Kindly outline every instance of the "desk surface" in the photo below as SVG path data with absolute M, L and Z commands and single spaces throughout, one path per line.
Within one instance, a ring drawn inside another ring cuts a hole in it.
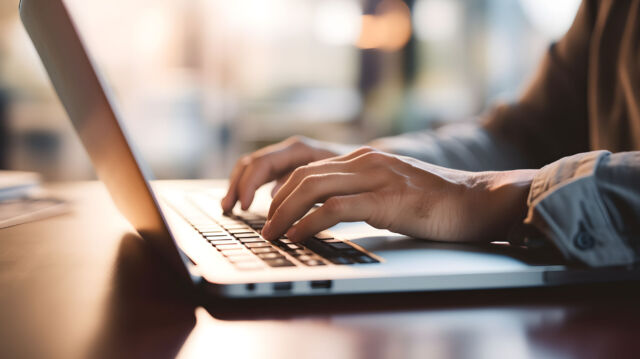
M 355 296 L 335 298 L 311 298 L 295 300 L 212 301 L 204 309 L 197 294 L 187 286 L 173 279 L 170 270 L 140 239 L 112 205 L 104 188 L 98 182 L 49 185 L 55 195 L 72 200 L 72 213 L 53 218 L 0 230 L 0 352 L 6 358 L 81 357 L 169 357 L 354 358 L 516 358 L 521 357 L 604 358 L 638 357 L 640 353 L 640 294 L 635 285 L 604 285 L 549 289 Z

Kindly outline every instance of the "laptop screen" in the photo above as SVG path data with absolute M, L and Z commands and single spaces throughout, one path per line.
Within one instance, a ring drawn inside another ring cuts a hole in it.
M 20 4 L 20 13 L 22 21 L 40 57 L 56 91 L 74 127 L 90 157 L 99 178 L 106 186 L 117 207 L 143 238 L 149 241 L 167 257 L 173 266 L 182 274 L 187 275 L 186 265 L 189 261 L 183 253 L 179 252 L 148 182 L 149 177 L 145 175 L 139 159 L 127 135 L 107 89 L 84 46 L 66 7 L 62 0 L 22 0 Z

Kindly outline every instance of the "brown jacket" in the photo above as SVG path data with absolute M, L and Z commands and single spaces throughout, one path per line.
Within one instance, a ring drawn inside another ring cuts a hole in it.
M 634 0 L 618 1 L 614 0 L 600 1 L 583 1 L 571 28 L 559 42 L 551 46 L 540 66 L 537 74 L 519 102 L 515 105 L 498 107 L 488 119 L 486 127 L 489 131 L 520 150 L 532 167 L 540 167 L 568 155 L 595 150 L 606 150 L 614 152 L 640 150 L 640 1 Z
M 448 127 L 435 131 L 410 134 L 380 140 L 375 144 L 386 149 L 450 167 L 471 170 L 501 170 L 519 168 L 542 168 L 534 179 L 528 199 L 529 211 L 524 223 L 535 228 L 549 238 L 568 257 L 595 266 L 632 264 L 640 259 L 640 151 L 640 100 L 640 0 L 584 0 L 571 28 L 558 43 L 551 45 L 534 78 L 518 102 L 495 107 L 480 126 Z

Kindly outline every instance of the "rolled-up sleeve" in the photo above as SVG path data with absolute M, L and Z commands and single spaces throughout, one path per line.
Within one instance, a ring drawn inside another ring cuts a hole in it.
M 596 151 L 565 157 L 542 168 L 533 180 L 528 199 L 529 211 L 524 223 L 532 226 L 549 238 L 567 258 L 577 260 L 591 266 L 628 265 L 638 261 L 640 249 L 640 152 L 625 152 L 613 154 L 606 151 Z

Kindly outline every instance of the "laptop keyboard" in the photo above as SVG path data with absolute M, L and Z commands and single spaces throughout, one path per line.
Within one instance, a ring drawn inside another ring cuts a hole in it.
M 284 235 L 276 241 L 268 242 L 259 234 L 267 219 L 262 216 L 247 212 L 239 214 L 213 215 L 207 214 L 206 207 L 202 205 L 202 201 L 211 202 L 207 194 L 193 196 L 198 200 L 189 200 L 179 206 L 173 206 L 193 228 L 198 231 L 207 242 L 217 250 L 231 263 L 239 270 L 257 270 L 267 267 L 276 268 L 300 266 L 307 267 L 315 267 L 331 265 L 349 265 L 378 263 L 379 261 L 355 247 L 351 243 L 337 239 L 330 235 L 320 234 L 301 243 L 294 243 Z

